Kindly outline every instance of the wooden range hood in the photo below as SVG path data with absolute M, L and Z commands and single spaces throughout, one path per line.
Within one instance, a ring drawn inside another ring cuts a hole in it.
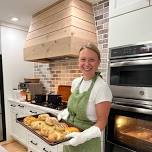
M 56 59 L 68 57 L 78 57 L 78 52 L 81 46 L 89 42 L 92 42 L 97 43 L 95 24 L 93 12 L 92 5 L 87 2 L 80 0 L 61 0 L 56 3 L 41 11 L 34 15 L 33 14 L 31 25 L 28 33 L 24 50 L 24 60 L 29 61 L 40 62 L 44 62 L 49 61 L 53 59 Z

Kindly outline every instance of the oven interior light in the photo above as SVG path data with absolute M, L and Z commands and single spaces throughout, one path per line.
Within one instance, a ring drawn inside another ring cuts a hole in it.
M 125 117 L 118 116 L 116 120 L 116 127 L 119 128 L 120 128 L 126 125 L 127 123 L 127 119 L 126 121 Z

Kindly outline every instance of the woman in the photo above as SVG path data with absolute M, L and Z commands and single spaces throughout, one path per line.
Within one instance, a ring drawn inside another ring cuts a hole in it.
M 69 137 L 73 137 L 72 139 L 67 142 L 63 149 L 64 152 L 101 152 L 101 137 L 104 129 L 106 125 L 111 105 L 112 97 L 111 91 L 110 90 L 107 84 L 102 78 L 98 72 L 97 74 L 97 70 L 100 63 L 100 53 L 97 47 L 93 44 L 87 44 L 80 49 L 79 56 L 79 66 L 81 73 L 82 71 L 82 76 L 75 79 L 72 83 L 72 90 L 71 88 L 72 93 L 69 99 L 68 104 L 68 108 L 58 115 L 58 119 L 62 119 L 61 118 L 65 119 L 70 123 L 84 130 L 83 132 L 78 133 L 74 132 L 66 136 Z

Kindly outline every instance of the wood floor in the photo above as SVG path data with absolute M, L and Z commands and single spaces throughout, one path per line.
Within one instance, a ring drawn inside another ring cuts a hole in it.
M 10 141 L 12 142 L 0 142 L 0 145 L 5 148 L 8 152 L 27 152 L 27 148 L 22 145 L 19 143 L 15 141 Z

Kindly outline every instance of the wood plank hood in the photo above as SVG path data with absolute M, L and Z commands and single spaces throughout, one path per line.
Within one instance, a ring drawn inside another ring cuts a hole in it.
M 92 42 L 96 43 L 97 42 L 96 37 L 96 33 L 95 24 L 92 7 L 90 3 L 80 0 L 60 0 L 60 1 L 37 13 L 37 14 L 33 15 L 31 25 L 28 33 L 24 50 L 24 60 L 29 61 L 38 61 L 43 62 L 52 59 L 67 57 L 78 57 L 78 52 L 81 46 L 87 43 L 88 42 Z

